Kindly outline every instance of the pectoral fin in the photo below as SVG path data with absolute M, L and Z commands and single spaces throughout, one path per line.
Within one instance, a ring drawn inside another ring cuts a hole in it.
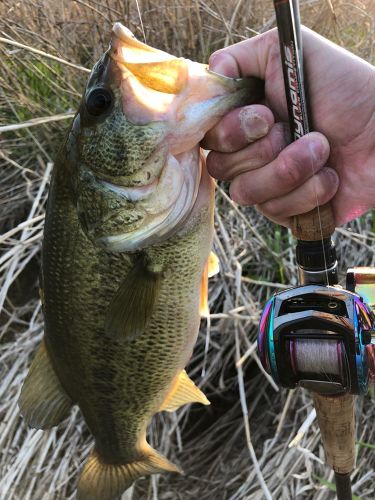
M 182 405 L 194 402 L 201 403 L 205 405 L 210 405 L 209 401 L 203 393 L 188 376 L 184 369 L 175 380 L 170 391 L 161 406 L 160 411 L 175 411 Z
M 30 426 L 37 429 L 47 429 L 58 424 L 69 415 L 69 411 L 73 403 L 64 390 L 53 368 L 46 349 L 44 341 L 39 348 L 32 363 L 22 388 L 19 403 L 21 413 Z
M 159 295 L 161 280 L 161 272 L 156 272 L 149 269 L 143 261 L 139 261 L 128 274 L 121 283 L 107 310 L 105 324 L 105 330 L 108 335 L 129 341 L 133 340 L 144 332 L 151 318 L 155 304 Z

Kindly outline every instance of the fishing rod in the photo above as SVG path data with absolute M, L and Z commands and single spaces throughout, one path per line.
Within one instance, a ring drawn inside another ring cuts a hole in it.
M 300 286 L 276 294 L 267 302 L 261 318 L 258 337 L 258 349 L 263 366 L 280 386 L 290 388 L 301 386 L 311 391 L 327 460 L 335 474 L 337 500 L 352 500 L 350 475 L 355 465 L 355 438 L 354 395 L 367 393 L 369 380 L 375 381 L 375 268 L 354 268 L 347 270 L 346 289 L 338 285 L 337 260 L 335 248 L 332 238 L 335 228 L 332 210 L 329 203 L 294 218 L 291 231 L 297 240 L 296 253 Z M 299 10 L 298 0 L 274 0 L 290 128 L 292 139 L 296 140 L 310 131 L 308 107 L 306 101 Z

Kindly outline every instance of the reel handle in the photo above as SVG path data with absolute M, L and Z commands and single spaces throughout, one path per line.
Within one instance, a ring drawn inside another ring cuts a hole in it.
M 334 219 L 331 204 L 329 203 L 317 207 L 309 212 L 295 216 L 293 220 L 291 229 L 293 234 L 296 239 L 306 241 L 317 241 L 323 238 L 329 238 L 334 233 L 335 229 Z

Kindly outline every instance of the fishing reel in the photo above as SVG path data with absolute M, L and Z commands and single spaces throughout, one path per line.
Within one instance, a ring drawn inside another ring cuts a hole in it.
M 263 367 L 273 378 L 278 385 L 289 388 L 294 388 L 298 385 L 321 394 L 332 395 L 345 393 L 362 394 L 367 392 L 369 381 L 375 383 L 375 282 L 375 268 L 357 268 L 348 269 L 346 280 L 346 289 L 339 286 L 328 286 L 313 284 L 292 288 L 276 294 L 267 302 L 260 321 L 258 340 L 258 349 Z

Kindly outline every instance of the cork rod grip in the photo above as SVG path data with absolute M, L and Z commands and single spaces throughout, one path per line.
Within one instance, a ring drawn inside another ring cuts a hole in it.
M 317 241 L 331 236 L 335 229 L 333 213 L 330 203 L 328 203 L 309 212 L 295 216 L 292 223 L 292 233 L 298 240 L 311 241 Z
M 336 472 L 342 474 L 347 474 L 351 473 L 355 465 L 355 437 L 354 414 L 354 397 L 350 394 L 345 394 L 341 396 L 332 397 L 313 393 L 313 399 L 317 414 L 318 422 L 327 459 L 327 461 Z

